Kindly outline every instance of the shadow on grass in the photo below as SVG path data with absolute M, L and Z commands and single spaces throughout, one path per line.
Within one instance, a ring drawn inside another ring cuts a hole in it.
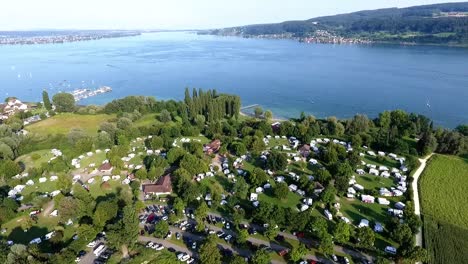
M 46 228 L 42 228 L 35 226 L 34 226 L 25 232 L 21 227 L 15 227 L 9 235 L 7 240 L 11 240 L 15 242 L 15 243 L 19 243 L 23 244 L 28 245 L 30 241 L 36 238 L 40 238 L 49 232 Z

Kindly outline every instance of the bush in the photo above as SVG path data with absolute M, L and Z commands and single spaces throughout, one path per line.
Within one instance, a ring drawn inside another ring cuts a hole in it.
M 35 153 L 31 155 L 31 159 L 35 161 L 41 158 L 41 155 L 37 153 Z

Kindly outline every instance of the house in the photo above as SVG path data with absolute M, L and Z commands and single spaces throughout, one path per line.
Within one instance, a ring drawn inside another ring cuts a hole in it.
M 365 194 L 361 195 L 361 198 L 362 202 L 367 203 L 374 203 L 375 201 L 375 197 L 368 195 L 363 195 Z
M 172 186 L 171 177 L 170 175 L 166 175 L 164 176 L 159 178 L 156 184 L 146 184 L 142 186 L 142 189 L 145 194 L 151 194 L 159 196 L 160 195 L 167 195 L 172 193 Z
M 311 146 L 306 144 L 305 144 L 299 148 L 299 152 L 302 157 L 307 158 L 310 154 L 311 150 Z
M 259 200 L 258 199 L 258 194 L 256 193 L 251 193 L 250 195 L 250 199 L 248 199 L 252 202 Z
M 104 174 L 111 174 L 111 173 L 113 169 L 112 165 L 108 162 L 105 163 L 104 163 L 99 167 L 99 171 Z
M 210 144 L 206 144 L 204 147 L 204 151 L 206 154 L 210 154 L 217 153 L 219 150 L 221 145 L 221 141 L 218 139 L 214 139 Z
M 357 226 L 360 228 L 365 227 L 369 227 L 369 221 L 366 219 L 361 219 L 360 224 Z

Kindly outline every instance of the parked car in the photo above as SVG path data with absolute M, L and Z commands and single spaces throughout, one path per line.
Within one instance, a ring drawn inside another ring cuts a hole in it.
M 219 231 L 216 233 L 219 238 L 223 237 L 225 234 L 223 231 Z
M 232 235 L 228 235 L 224 238 L 225 240 L 225 241 L 229 242 L 232 237 Z

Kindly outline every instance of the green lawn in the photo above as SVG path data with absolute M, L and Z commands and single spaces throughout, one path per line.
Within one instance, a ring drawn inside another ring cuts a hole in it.
M 297 194 L 292 192 L 288 192 L 288 195 L 286 199 L 282 200 L 279 199 L 274 197 L 272 193 L 272 189 L 268 190 L 265 190 L 265 193 L 259 194 L 258 199 L 260 202 L 267 202 L 287 208 L 291 208 L 295 209 L 299 208 L 296 206 L 301 203 L 300 201 L 302 197 Z
M 82 159 L 80 163 L 82 169 L 83 168 L 87 168 L 90 164 L 94 163 L 95 164 L 95 168 L 99 168 L 99 167 L 106 158 L 106 154 L 102 149 L 102 152 L 98 153 L 93 152 L 93 156 L 88 157 L 85 153 L 83 155 L 86 157 Z
M 2 228 L 6 228 L 7 232 L 3 234 L 8 240 L 12 240 L 16 243 L 28 244 L 32 239 L 43 236 L 48 233 L 54 230 L 58 225 L 58 217 L 40 216 L 39 215 L 37 224 L 33 222 L 33 226 L 26 231 L 23 227 L 24 223 L 29 219 L 29 215 L 24 215 L 17 217 L 2 225 Z M 76 233 L 76 229 L 74 225 L 69 226 L 65 226 L 64 235 L 65 240 L 71 239 L 74 234 Z M 50 244 L 44 242 L 40 244 L 40 247 L 48 251 L 50 250 Z
M 372 175 L 368 174 L 363 174 L 365 175 L 356 175 L 356 179 L 357 183 L 361 185 L 367 190 L 378 190 L 383 187 L 388 188 L 396 186 L 393 177 L 387 178 Z
M 468 189 L 468 159 L 453 156 L 435 155 L 430 160 L 427 167 L 421 176 L 419 183 L 421 191 L 422 212 L 424 224 L 425 243 L 428 249 L 431 259 L 431 263 L 464 263 L 468 258 L 468 214 L 468 196 L 466 192 Z
M 47 149 L 45 150 L 41 150 L 32 152 L 21 156 L 16 159 L 16 162 L 23 162 L 25 166 L 26 171 L 31 168 L 35 167 L 39 167 L 42 163 L 47 162 L 53 157 L 53 155 L 50 150 L 51 149 Z M 32 157 L 36 154 L 39 155 L 39 159 L 34 160 Z
M 388 217 L 387 210 L 389 206 L 381 205 L 377 203 L 372 204 L 368 204 L 364 203 L 357 199 L 351 200 L 344 198 L 340 198 L 341 209 L 340 212 L 351 220 L 353 224 L 358 225 L 363 217 L 371 222 L 371 227 L 376 221 L 384 223 Z
M 383 161 L 379 161 L 377 157 L 374 157 L 366 154 L 366 156 L 361 158 L 362 160 L 368 164 L 373 164 L 379 166 L 385 166 L 389 168 L 389 169 L 394 168 L 399 168 L 400 166 L 399 162 L 388 157 L 385 157 Z
M 89 186 L 90 194 L 94 197 L 105 196 L 106 194 L 115 193 L 119 189 L 127 191 L 131 191 L 129 185 L 122 185 L 121 182 L 124 178 L 123 177 L 119 180 L 112 180 L 112 179 L 108 181 L 109 187 L 108 189 L 102 187 L 102 183 L 101 177 L 95 177 L 95 181 L 91 184 L 85 183 Z
M 45 136 L 49 136 L 52 134 L 68 134 L 72 128 L 80 128 L 87 132 L 90 135 L 96 135 L 99 127 L 100 123 L 107 121 L 115 117 L 114 115 L 107 115 L 103 114 L 95 115 L 81 115 L 69 113 L 63 113 L 65 114 L 60 114 L 39 122 L 33 124 L 26 127 L 26 130 L 38 135 Z

